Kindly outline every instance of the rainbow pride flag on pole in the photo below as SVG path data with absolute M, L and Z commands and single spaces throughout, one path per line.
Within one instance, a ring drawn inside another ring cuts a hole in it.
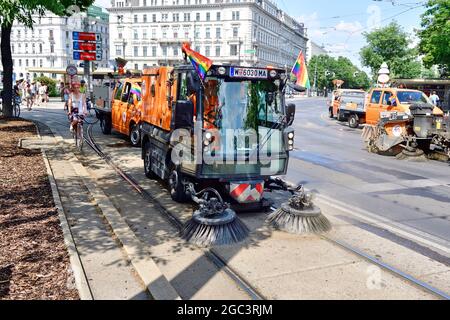
M 199 53 L 191 49 L 189 44 L 187 43 L 183 43 L 182 51 L 186 54 L 189 59 L 197 72 L 203 81 L 205 78 L 208 71 L 211 67 L 213 63 L 211 60 L 205 57 Z
M 307 89 L 310 89 L 311 87 L 306 64 L 304 55 L 302 51 L 300 51 L 300 53 L 294 66 L 291 72 L 296 78 L 296 85 L 303 87 Z
M 141 95 L 141 87 L 137 84 L 133 83 L 131 88 L 130 93 L 133 94 L 137 95 L 140 99 Z

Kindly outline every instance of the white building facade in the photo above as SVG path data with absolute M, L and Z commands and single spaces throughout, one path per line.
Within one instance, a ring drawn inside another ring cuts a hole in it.
M 27 28 L 23 25 L 16 23 L 13 26 L 11 36 L 11 47 L 13 62 L 13 79 L 31 79 L 43 75 L 49 76 L 56 79 L 57 75 L 53 73 L 43 72 L 39 72 L 39 69 L 65 69 L 68 65 L 73 64 L 79 65 L 83 61 L 75 61 L 73 58 L 73 46 L 72 31 L 85 31 L 86 13 L 75 14 L 73 17 L 60 17 L 48 12 L 44 17 L 34 17 L 35 24 L 33 29 Z M 108 67 L 109 53 L 109 20 L 104 18 L 109 15 L 105 13 L 106 16 L 96 17 L 89 15 L 88 22 L 88 26 L 89 32 L 101 33 L 102 41 L 103 52 L 101 61 L 94 61 L 97 67 Z
M 229 63 L 250 66 L 265 66 L 269 65 L 289 68 L 293 66 L 300 50 L 306 51 L 307 36 L 304 26 L 279 9 L 273 2 L 266 0 L 112 0 L 110 10 L 110 48 L 111 58 L 122 57 L 129 61 L 127 68 L 142 69 L 148 66 L 177 64 L 182 61 L 181 44 L 186 41 L 190 42 L 193 49 L 208 57 L 216 63 Z
M 309 61 L 313 58 L 311 57 L 322 55 L 328 55 L 328 51 L 323 47 L 325 46 L 321 46 L 314 42 L 310 40 L 307 43 L 307 56 L 306 58 L 307 62 L 311 62 Z

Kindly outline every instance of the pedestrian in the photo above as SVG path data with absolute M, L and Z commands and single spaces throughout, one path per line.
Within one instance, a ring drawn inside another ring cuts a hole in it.
M 34 93 L 32 84 L 27 83 L 26 96 L 26 102 L 28 111 L 31 111 L 33 106 L 34 100 Z
M 46 89 L 45 84 L 43 84 L 39 86 L 38 91 L 39 96 L 38 97 L 38 106 L 39 106 L 43 103 L 45 103 L 45 97 Z
M 438 106 L 438 104 L 440 100 L 439 96 L 436 94 L 436 90 L 435 92 L 434 90 L 430 96 L 430 100 L 431 98 L 432 103 L 434 106 Z
M 64 110 L 68 111 L 68 102 L 70 97 L 71 91 L 72 90 L 70 90 L 68 85 L 66 85 L 63 90 L 64 107 Z
M 85 80 L 81 80 L 80 83 L 80 90 L 79 88 L 80 93 L 81 93 L 85 95 L 86 95 L 87 91 L 86 83 Z

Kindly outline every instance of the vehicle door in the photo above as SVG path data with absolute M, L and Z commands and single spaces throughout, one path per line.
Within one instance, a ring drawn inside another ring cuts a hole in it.
M 121 118 L 120 121 L 120 127 L 118 130 L 122 133 L 128 135 L 129 133 L 129 116 L 128 111 L 130 104 L 130 98 L 131 84 L 128 80 L 127 82 L 125 82 L 121 98 L 120 107 L 119 109 Z
M 371 92 L 371 95 L 367 105 L 366 116 L 366 123 L 372 125 L 376 125 L 378 122 L 380 118 L 380 102 L 382 95 L 382 90 L 380 89 L 376 89 Z
M 390 91 L 384 91 L 382 97 L 380 109 L 380 114 L 383 112 L 393 111 L 395 108 L 395 106 L 393 106 L 390 100 L 393 95 L 394 94 Z
M 114 92 L 111 109 L 112 115 L 112 127 L 116 130 L 120 130 L 121 116 L 120 112 L 121 102 L 122 104 L 121 98 L 123 90 L 123 83 L 119 82 Z

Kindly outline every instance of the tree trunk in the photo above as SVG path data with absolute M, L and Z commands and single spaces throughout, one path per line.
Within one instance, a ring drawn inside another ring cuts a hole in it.
M 3 115 L 7 117 L 11 117 L 13 115 L 12 110 L 12 99 L 13 85 L 12 81 L 13 67 L 10 40 L 12 25 L 8 25 L 6 26 L 2 25 L 1 30 L 1 41 L 0 45 L 3 70 Z

